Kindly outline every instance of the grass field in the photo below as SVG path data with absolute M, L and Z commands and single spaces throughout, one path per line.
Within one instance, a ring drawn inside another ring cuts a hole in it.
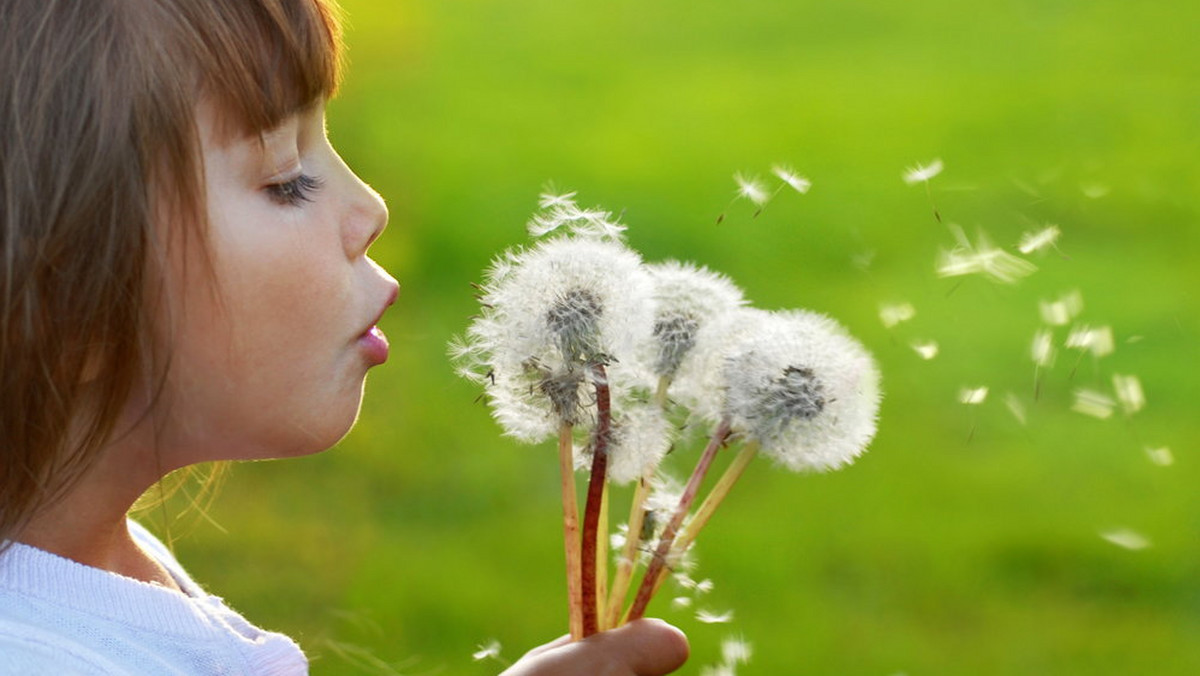
M 837 317 L 878 356 L 886 390 L 877 440 L 858 463 L 833 475 L 794 476 L 763 463 L 752 468 L 699 543 L 700 574 L 716 581 L 703 606 L 736 612 L 731 624 L 704 624 L 660 601 L 651 610 L 688 631 L 694 651 L 686 675 L 717 661 L 722 638 L 742 635 L 756 652 L 741 674 L 1200 674 L 1200 418 L 1197 414 L 1200 258 L 1200 7 L 1191 1 L 1011 0 L 996 3 L 773 0 L 726 2 L 345 0 L 351 63 L 342 94 L 331 106 L 330 131 L 348 162 L 389 200 L 392 225 L 374 252 L 403 284 L 402 298 L 385 321 L 393 359 L 371 376 L 360 425 L 338 448 L 314 458 L 235 467 L 207 520 L 176 519 L 177 551 L 193 573 L 252 619 L 296 636 L 314 658 L 314 674 L 488 674 L 499 666 L 470 660 L 477 645 L 497 638 L 509 658 L 566 631 L 554 450 L 503 439 L 472 385 L 453 377 L 444 346 L 476 310 L 469 285 L 499 250 L 525 241 L 524 223 L 548 182 L 625 216 L 630 243 L 650 259 L 685 258 L 725 272 L 761 307 L 806 307 Z M 1039 271 L 1014 286 L 935 275 L 936 253 L 953 242 L 943 219 L 1011 249 L 1022 233 L 1055 223 L 1063 230 L 1058 250 L 1030 256 Z M 1035 402 L 1030 342 L 1040 323 L 1037 303 L 1077 289 L 1085 302 L 1080 323 L 1112 326 L 1116 351 L 1097 361 L 1062 349 Z M 756 218 L 745 202 L 729 208 L 735 171 L 765 174 L 774 162 L 787 162 L 814 182 L 808 195 L 782 194 Z M 1108 388 L 1113 373 L 1139 375 L 1149 402 L 1142 412 L 1100 420 L 1070 410 L 1074 388 Z M 925 188 L 901 181 L 905 168 L 938 158 L 947 168 Z M 917 316 L 889 330 L 878 319 L 880 303 L 911 302 Z M 957 403 L 959 388 L 985 385 L 991 394 L 978 408 Z M 1122 528 L 1150 544 L 1130 549 L 1101 537 Z M 938 340 L 939 355 L 925 362 L 908 345 L 914 339 Z M 1150 461 L 1144 448 L 1169 447 L 1176 462 L 1167 467 Z M 1009 393 L 1026 406 L 1024 425 L 1004 405 Z

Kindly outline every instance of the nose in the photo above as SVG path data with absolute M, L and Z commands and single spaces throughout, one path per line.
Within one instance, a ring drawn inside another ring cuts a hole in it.
M 352 179 L 355 185 L 350 201 L 343 231 L 343 240 L 346 256 L 352 259 L 365 255 L 371 245 L 385 229 L 388 221 L 388 210 L 381 196 L 373 189 L 352 173 Z

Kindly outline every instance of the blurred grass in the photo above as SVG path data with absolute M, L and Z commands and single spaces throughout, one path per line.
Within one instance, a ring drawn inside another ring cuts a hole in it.
M 859 463 L 837 474 L 800 477 L 755 466 L 699 543 L 701 573 L 718 583 L 704 605 L 737 611 L 731 625 L 703 625 L 659 602 L 656 612 L 688 631 L 694 647 L 689 675 L 716 661 L 722 636 L 745 635 L 757 653 L 743 674 L 1190 674 L 1200 672 L 1200 427 L 1196 416 L 1200 204 L 1200 49 L 1194 41 L 1200 6 L 1187 2 L 1012 0 L 994 3 L 745 0 L 741 3 L 346 0 L 351 65 L 341 97 L 331 105 L 330 132 L 348 162 L 389 200 L 392 226 L 373 251 L 405 287 L 386 323 L 393 360 L 371 376 L 360 426 L 337 449 L 314 458 L 237 467 L 209 515 L 226 530 L 182 519 L 172 525 L 180 556 L 198 578 L 262 625 L 292 633 L 314 656 L 314 673 L 485 674 L 499 668 L 469 660 L 476 644 L 499 638 L 509 659 L 565 630 L 554 452 L 504 440 L 470 385 L 453 378 L 443 347 L 473 311 L 469 283 L 500 249 L 524 241 L 523 225 L 547 181 L 625 216 L 631 243 L 649 259 L 684 258 L 727 272 L 760 307 L 806 307 L 834 315 L 878 354 L 886 388 L 879 437 Z M 935 278 L 934 257 L 950 236 L 933 218 L 925 190 L 901 183 L 904 168 L 938 156 L 948 167 L 930 186 L 943 218 L 1011 246 L 1024 231 L 1052 222 L 1062 227 L 1061 252 L 1035 258 L 1040 271 L 1015 287 Z M 1085 300 L 1084 323 L 1112 325 L 1118 350 L 1097 364 L 1061 354 L 1036 404 L 1027 348 L 1038 322 L 1037 301 L 1077 288 Z M 764 172 L 778 160 L 789 163 L 815 183 L 809 195 L 782 195 L 757 218 L 736 204 L 721 227 L 713 224 L 733 194 L 733 171 Z M 1112 372 L 1140 375 L 1150 404 L 1133 418 L 1099 421 L 1068 411 L 1073 386 L 1105 385 Z M 880 302 L 912 301 L 918 316 L 889 332 L 876 319 Z M 1153 546 L 1132 552 L 1105 542 L 1098 532 L 1117 526 L 1143 533 Z M 955 403 L 965 385 L 990 385 L 992 395 L 976 412 Z M 924 363 L 906 345 L 913 338 L 938 339 L 942 354 Z M 1030 421 L 1021 427 L 1002 406 L 1006 391 L 1025 400 Z M 1144 446 L 1170 446 L 1177 464 L 1158 468 L 1142 452 Z M 866 272 L 852 262 L 869 254 Z

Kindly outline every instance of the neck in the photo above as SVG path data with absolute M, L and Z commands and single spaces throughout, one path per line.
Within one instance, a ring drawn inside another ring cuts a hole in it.
M 171 576 L 131 538 L 127 525 L 127 515 L 136 500 L 162 477 L 151 445 L 137 443 L 135 437 L 127 437 L 122 441 L 107 447 L 63 497 L 39 511 L 17 538 L 21 542 L 89 566 L 105 570 L 143 581 L 178 589 Z

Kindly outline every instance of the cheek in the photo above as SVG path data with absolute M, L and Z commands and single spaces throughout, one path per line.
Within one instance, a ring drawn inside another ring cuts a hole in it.
M 365 369 L 353 349 L 356 329 L 352 315 L 350 268 L 339 249 L 314 232 L 307 236 L 278 237 L 273 240 L 225 241 L 213 253 L 213 270 L 219 285 L 189 280 L 183 290 L 185 312 L 177 325 L 178 349 L 172 364 L 173 382 L 190 440 L 200 453 L 223 453 L 227 457 L 202 459 L 245 459 L 275 457 L 319 451 L 332 445 L 348 430 L 358 412 Z

